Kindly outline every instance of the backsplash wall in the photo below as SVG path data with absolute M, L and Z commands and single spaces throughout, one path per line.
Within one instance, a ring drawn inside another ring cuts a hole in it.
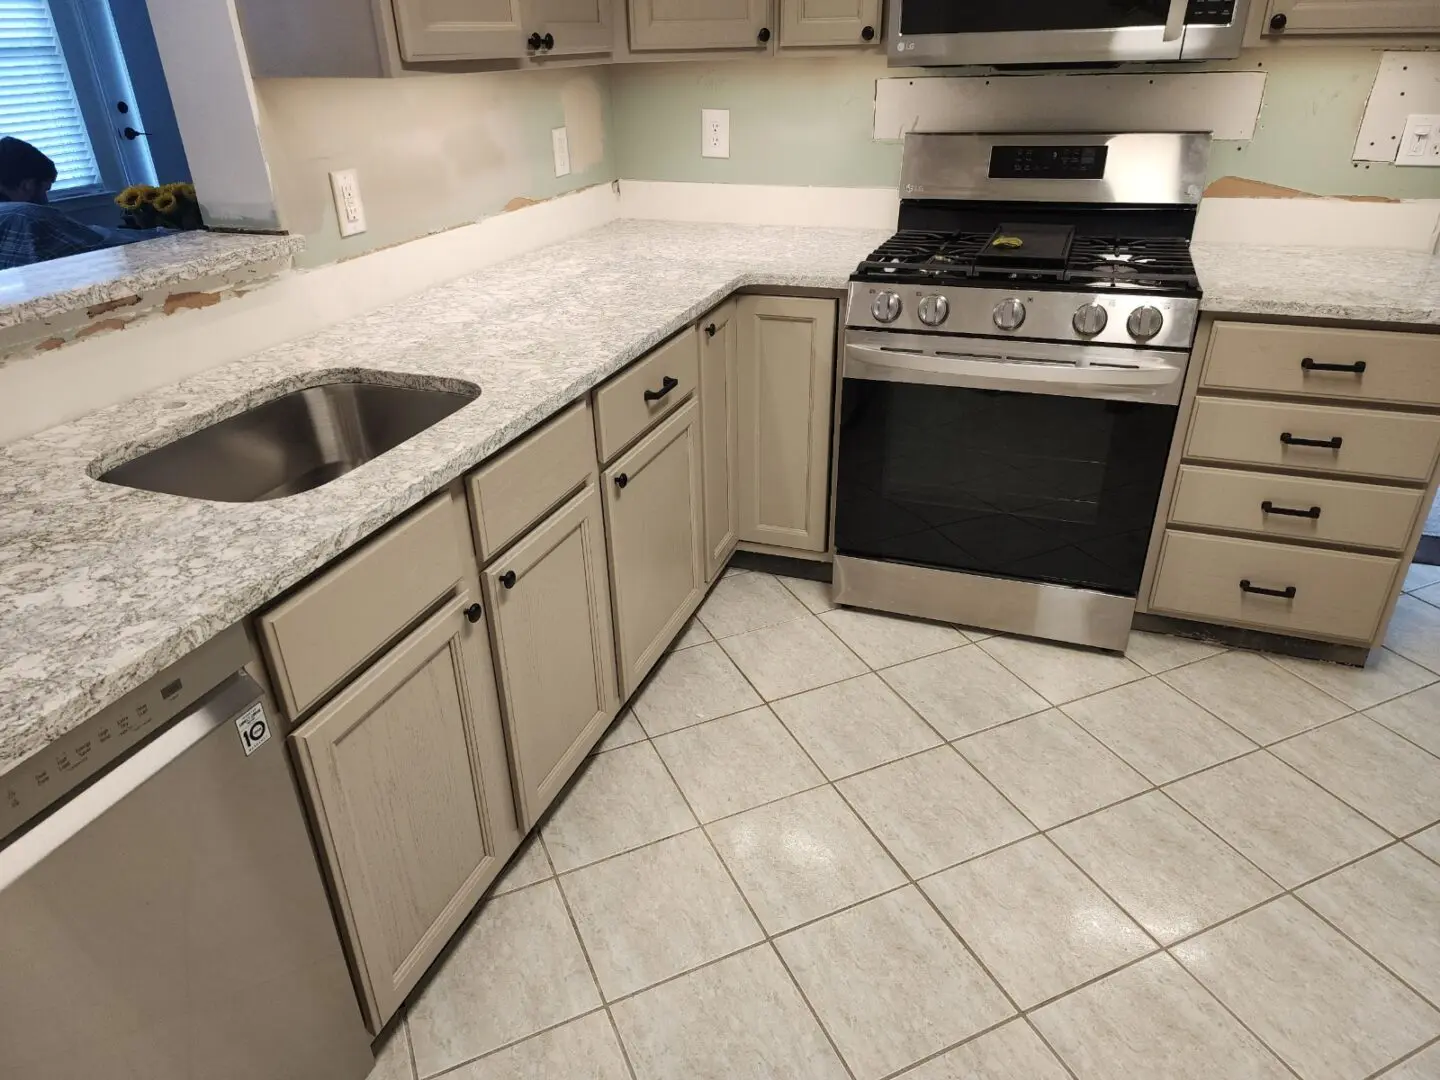
M 882 56 L 852 58 L 617 66 L 611 73 L 615 151 L 621 177 L 645 180 L 852 187 L 893 187 L 898 183 L 901 143 L 875 141 L 872 136 L 874 81 L 900 74 L 925 74 L 888 68 Z M 1235 61 L 1186 67 L 1182 70 L 1265 70 L 1269 76 L 1254 138 L 1247 142 L 1217 141 L 1211 150 L 1210 179 L 1233 174 L 1321 194 L 1379 195 L 1402 198 L 1440 198 L 1440 170 L 1351 163 L 1356 134 L 1381 56 L 1378 50 L 1299 46 L 1291 51 L 1248 51 Z M 705 159 L 700 156 L 700 109 L 723 108 L 731 110 L 730 159 Z

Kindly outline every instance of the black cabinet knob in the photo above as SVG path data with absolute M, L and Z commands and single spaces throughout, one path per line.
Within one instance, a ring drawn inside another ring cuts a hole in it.
M 714 337 L 717 332 L 717 326 L 713 323 L 709 323 L 704 329 L 707 336 Z
M 862 39 L 868 42 L 874 40 L 876 34 L 875 27 L 866 25 L 862 30 L 861 35 Z
M 544 41 L 540 34 L 537 32 L 531 34 L 527 40 L 528 47 L 532 50 L 539 50 L 544 46 Z
M 1278 13 L 1271 17 L 1269 24 L 1270 29 L 1278 31 L 1285 29 L 1288 21 L 1287 16 L 1282 13 Z
M 542 44 L 547 51 L 553 49 L 555 44 L 555 40 L 552 34 L 547 32 L 542 39 Z
M 464 614 L 468 621 L 472 623 L 478 623 L 483 615 L 483 609 L 481 604 L 477 603 L 473 603 L 464 610 Z
M 507 589 L 512 589 L 515 585 L 517 581 L 517 576 L 513 570 L 504 572 L 498 579 L 501 584 Z
M 772 36 L 769 28 L 765 27 L 760 29 L 757 36 L 759 42 L 763 44 L 769 42 Z
M 614 479 L 616 486 L 621 489 L 625 488 L 629 481 L 628 474 L 622 473 L 617 475 Z

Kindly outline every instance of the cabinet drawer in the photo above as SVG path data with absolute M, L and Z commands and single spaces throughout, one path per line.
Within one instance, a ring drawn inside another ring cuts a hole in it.
M 455 505 L 445 493 L 376 537 L 257 619 L 260 634 L 283 705 L 291 718 L 297 717 L 407 627 L 456 584 L 463 572 Z
M 1301 477 L 1243 472 L 1186 465 L 1180 468 L 1169 519 L 1171 523 L 1218 528 L 1343 544 L 1403 550 L 1424 500 L 1422 491 Z
M 1153 611 L 1306 637 L 1368 642 L 1376 631 L 1397 572 L 1401 570 L 1400 560 L 1258 541 L 1166 531 L 1150 605 Z M 1294 593 L 1288 597 L 1247 591 L 1242 582 L 1252 588 Z
M 1440 404 L 1440 335 L 1337 329 L 1300 326 L 1218 322 L 1213 328 L 1201 380 L 1202 387 L 1234 389 L 1406 404 Z M 1345 370 L 1329 370 L 1325 365 L 1337 366 Z
M 1313 471 L 1337 472 L 1424 482 L 1429 479 L 1440 451 L 1440 417 L 1334 407 L 1246 401 L 1201 397 L 1196 400 L 1185 456 Z M 1293 440 L 1328 442 L 1339 438 L 1339 447 L 1304 445 Z
M 584 399 L 472 473 L 467 482 L 477 545 L 482 563 L 487 561 L 596 474 L 595 443 L 590 404 Z
M 691 326 L 600 387 L 595 394 L 595 402 L 599 457 L 606 463 L 663 417 L 670 414 L 694 392 L 698 382 L 698 334 Z

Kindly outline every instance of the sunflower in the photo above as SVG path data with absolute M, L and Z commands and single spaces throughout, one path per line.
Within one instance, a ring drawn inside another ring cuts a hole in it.
M 116 196 L 115 201 L 119 206 L 126 210 L 137 210 L 146 200 L 145 193 L 147 189 L 145 185 L 133 185 L 126 188 Z
M 154 199 L 152 204 L 156 212 L 162 216 L 171 214 L 178 208 L 179 200 L 174 192 L 162 190 Z

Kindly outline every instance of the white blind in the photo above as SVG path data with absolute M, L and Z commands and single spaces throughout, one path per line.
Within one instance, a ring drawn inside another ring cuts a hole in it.
M 47 0 L 0 0 L 0 136 L 12 136 L 30 142 L 49 156 L 57 165 L 58 175 L 53 191 L 72 190 L 99 187 L 101 179 L 87 130 Z

